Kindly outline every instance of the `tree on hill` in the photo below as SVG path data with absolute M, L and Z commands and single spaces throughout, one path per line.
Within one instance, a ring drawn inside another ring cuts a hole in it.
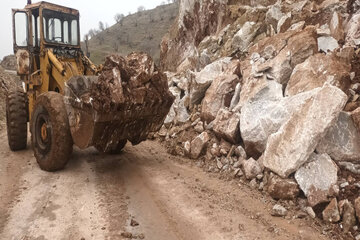
M 145 7 L 143 6 L 139 6 L 137 9 L 138 12 L 142 12 L 145 11 Z
M 100 31 L 104 31 L 105 30 L 105 26 L 103 22 L 101 21 L 99 21 L 99 27 Z
M 124 14 L 118 14 L 120 13 L 116 14 L 114 18 L 116 22 L 116 23 L 120 23 L 122 25 L 124 17 L 125 17 Z

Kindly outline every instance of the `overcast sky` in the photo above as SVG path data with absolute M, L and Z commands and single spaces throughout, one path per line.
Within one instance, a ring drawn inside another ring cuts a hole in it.
M 133 13 L 136 12 L 139 6 L 143 6 L 147 9 L 151 9 L 161 4 L 162 1 L 167 2 L 167 0 L 98 0 L 46 0 L 50 2 L 80 10 L 81 36 L 82 36 L 92 28 L 98 27 L 98 22 L 102 21 L 109 24 L 109 27 L 115 23 L 114 19 L 115 13 L 122 13 L 126 16 L 129 12 Z M 2 33 L 0 39 L 0 60 L 5 56 L 13 53 L 12 28 L 11 8 L 24 8 L 28 0 L 1 0 L 0 16 Z M 33 3 L 38 2 L 38 0 L 33 0 Z

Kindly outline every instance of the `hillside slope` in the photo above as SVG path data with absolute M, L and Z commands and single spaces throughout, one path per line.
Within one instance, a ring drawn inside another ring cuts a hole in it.
M 90 39 L 89 44 L 89 50 L 91 54 L 91 59 L 94 63 L 99 64 L 103 63 L 106 56 L 111 53 L 117 53 L 121 55 L 126 55 L 131 52 L 136 51 L 144 51 L 151 55 L 157 64 L 159 62 L 160 52 L 160 43 L 163 36 L 165 35 L 175 19 L 178 11 L 178 6 L 176 3 L 170 4 L 159 6 L 154 9 L 141 12 L 130 15 L 124 18 L 122 24 L 118 23 L 112 26 Z

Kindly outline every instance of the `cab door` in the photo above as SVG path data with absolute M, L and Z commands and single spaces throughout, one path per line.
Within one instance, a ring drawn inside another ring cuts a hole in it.
M 30 23 L 30 15 L 28 10 L 24 10 L 12 9 L 13 17 L 13 43 L 14 53 L 16 57 L 17 61 L 17 71 L 18 75 L 29 75 L 31 70 L 31 66 L 30 49 L 32 38 L 28 36 L 31 34 L 30 28 L 31 24 Z

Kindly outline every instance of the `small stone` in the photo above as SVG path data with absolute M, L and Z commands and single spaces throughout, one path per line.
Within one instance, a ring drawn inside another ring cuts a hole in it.
M 316 215 L 312 207 L 309 206 L 305 208 L 306 213 L 312 218 L 314 219 L 316 216 Z
M 196 137 L 191 143 L 191 150 L 190 154 L 191 158 L 196 159 L 200 157 L 204 152 L 210 139 L 210 138 L 207 132 L 203 132 L 203 133 Z
M 349 182 L 345 182 L 340 184 L 340 188 L 347 188 L 345 187 L 349 186 Z
M 251 159 L 245 161 L 243 164 L 245 175 L 247 179 L 252 179 L 254 178 L 262 172 L 261 168 L 258 162 L 252 158 L 249 158 Z
M 251 189 L 255 190 L 258 186 L 256 180 L 257 179 L 252 179 L 249 184 L 251 188 Z
M 241 146 L 239 146 L 235 148 L 235 155 L 244 159 L 248 158 L 247 157 L 247 155 L 243 147 Z
M 238 173 L 242 170 L 239 168 L 235 168 L 234 171 L 233 176 L 236 177 L 238 176 Z
M 339 221 L 340 221 L 340 215 L 339 213 L 337 200 L 335 197 L 325 209 L 322 213 L 323 219 L 325 221 L 331 223 L 335 223 Z
M 242 163 L 246 160 L 239 160 L 235 162 L 233 166 L 235 168 L 239 168 L 244 164 Z
M 344 204 L 343 215 L 343 229 L 345 233 L 349 232 L 353 227 L 354 225 L 355 227 L 356 221 L 355 214 L 355 210 L 352 204 L 347 200 L 346 200 Z
M 189 156 L 191 151 L 191 145 L 190 141 L 186 141 L 184 144 L 184 149 L 186 157 L 187 156 Z
M 271 197 L 277 200 L 280 199 L 284 200 L 288 200 L 295 199 L 299 194 L 300 190 L 298 184 L 292 179 L 283 179 L 277 176 L 278 175 L 274 175 L 270 178 L 267 191 Z
M 121 236 L 125 238 L 129 239 L 133 238 L 133 234 L 129 232 L 125 232 L 121 233 Z
M 258 188 L 261 192 L 264 188 L 264 183 L 262 181 L 259 185 L 259 188 Z
M 256 176 L 256 179 L 259 180 L 263 179 L 264 175 L 262 174 L 260 174 Z
M 244 174 L 242 170 L 240 168 L 240 172 L 239 170 L 237 174 L 238 177 L 242 177 Z
M 202 121 L 199 121 L 194 128 L 194 130 L 198 133 L 202 133 L 204 130 L 204 125 Z
M 223 164 L 218 158 L 217 160 L 217 165 L 218 169 L 222 170 L 221 169 L 223 168 Z
M 282 206 L 278 204 L 274 205 L 274 206 L 271 213 L 272 216 L 281 217 L 286 216 L 287 214 L 287 210 Z
M 135 226 L 139 226 L 139 224 L 136 220 L 132 219 L 131 218 L 130 226 L 135 227 Z
M 212 146 L 211 150 L 210 148 L 210 154 L 211 152 L 212 156 L 219 157 L 221 156 L 220 149 L 218 145 L 219 144 L 214 143 Z

